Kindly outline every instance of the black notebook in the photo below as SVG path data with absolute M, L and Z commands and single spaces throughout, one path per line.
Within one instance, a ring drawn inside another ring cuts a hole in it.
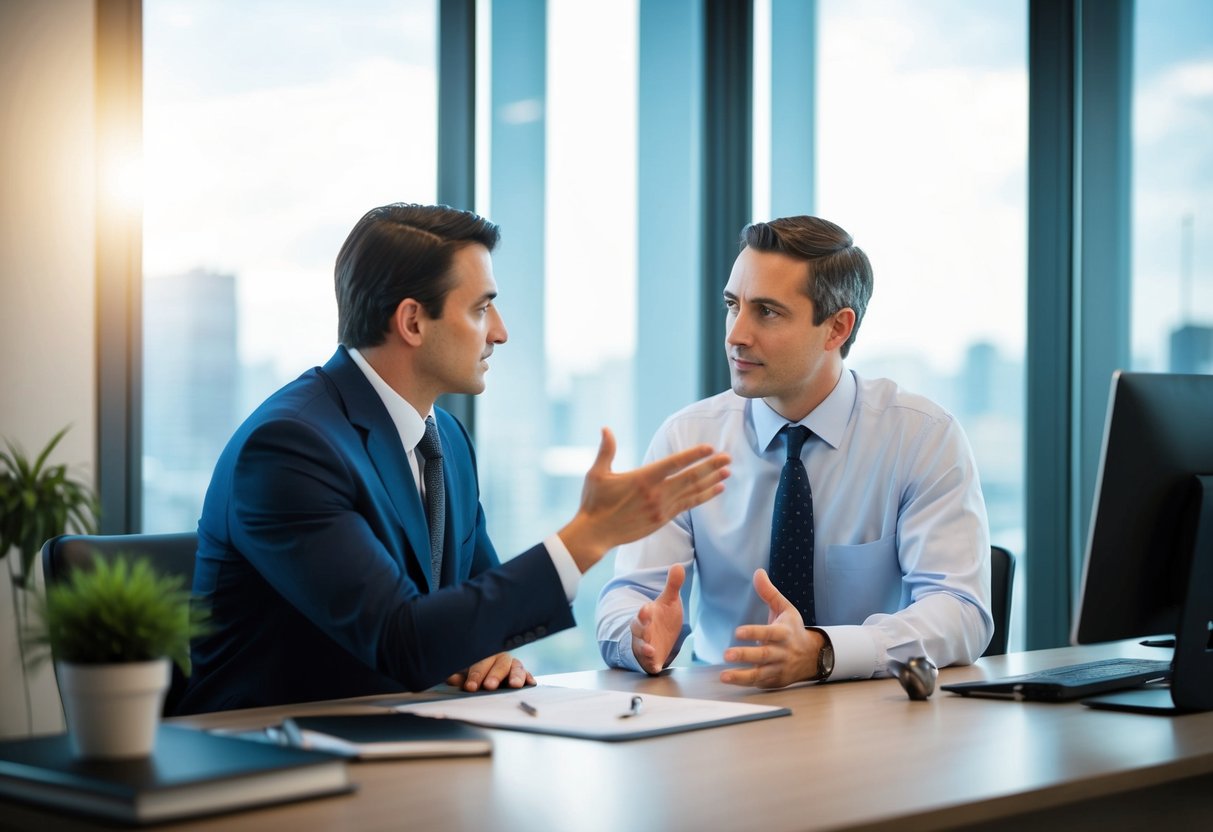
M 1078 700 L 1104 692 L 1129 689 L 1151 682 L 1168 679 L 1171 673 L 1171 662 L 1166 660 L 1115 658 L 1057 667 L 1022 675 L 942 685 L 942 690 L 967 696 L 981 696 L 1035 701 L 1062 702 Z
M 445 719 L 429 718 L 407 713 L 294 717 L 285 721 L 283 726 L 293 743 L 360 759 L 375 759 L 442 756 L 473 756 L 491 754 L 492 744 L 487 732 L 463 723 Z
M 76 814 L 90 815 L 130 824 L 152 823 L 348 791 L 352 789 L 344 759 L 330 754 L 253 742 L 181 727 L 161 725 L 152 757 L 118 761 L 81 761 L 74 757 L 66 734 L 0 742 L 0 797 Z

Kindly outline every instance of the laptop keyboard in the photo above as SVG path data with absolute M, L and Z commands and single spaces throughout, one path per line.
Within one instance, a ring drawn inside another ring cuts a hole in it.
M 1118 678 L 1129 678 L 1148 673 L 1155 673 L 1160 677 L 1168 675 L 1171 669 L 1171 661 L 1165 660 L 1115 658 L 1058 667 L 1034 672 L 1028 675 L 1041 681 L 1056 682 L 1068 684 L 1081 684 L 1098 682 Z

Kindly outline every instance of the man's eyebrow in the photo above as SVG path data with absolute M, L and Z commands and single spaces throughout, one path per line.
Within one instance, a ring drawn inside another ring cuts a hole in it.
M 498 296 L 498 291 L 488 291 L 481 295 L 473 305 L 478 305 L 485 302 L 490 302 Z
M 752 305 L 761 305 L 779 309 L 787 311 L 789 308 L 787 304 L 774 298 L 762 297 L 755 297 L 747 300 L 746 302 Z M 726 289 L 723 294 L 727 300 L 738 301 L 739 299 L 736 295 Z

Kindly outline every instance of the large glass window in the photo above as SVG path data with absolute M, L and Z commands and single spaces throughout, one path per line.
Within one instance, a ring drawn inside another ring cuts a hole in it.
M 434 201 L 436 159 L 435 1 L 383 0 L 341 10 L 323 3 L 248 3 L 235 10 L 194 0 L 147 0 L 144 18 L 146 156 L 144 529 L 192 529 L 215 458 L 237 423 L 275 387 L 329 356 L 336 341 L 331 267 L 340 242 L 362 210 L 392 200 Z M 695 4 L 482 1 L 477 4 L 479 49 L 477 208 L 504 227 L 495 265 L 510 341 L 498 352 L 474 418 L 483 496 L 491 534 L 503 559 L 519 553 L 571 518 L 603 424 L 617 433 L 619 468 L 636 466 L 661 419 L 700 396 L 699 268 L 702 6 Z M 959 416 L 978 454 L 995 543 L 1023 551 L 1022 497 L 1026 120 L 1026 0 L 976 4 L 955 0 L 908 3 L 818 0 L 816 20 L 797 11 L 811 59 L 779 64 L 809 74 L 806 120 L 755 131 L 759 168 L 754 216 L 767 219 L 774 202 L 834 219 L 852 231 L 874 260 L 878 289 L 849 364 L 865 375 L 887 375 L 939 401 Z M 609 560 L 586 575 L 574 611 L 582 626 L 527 647 L 521 656 L 536 673 L 598 666 L 592 616 L 597 591 L 612 569 Z M 758 1 L 756 38 L 765 40 L 797 4 Z M 788 76 L 764 77 L 756 110 L 767 119 Z M 817 163 L 775 170 L 792 157 Z
M 649 437 L 637 437 L 634 427 L 636 334 L 638 8 L 635 2 L 591 4 L 521 1 L 481 9 L 491 15 L 491 89 L 479 91 L 490 100 L 488 192 L 481 205 L 504 230 L 494 261 L 500 293 L 498 302 L 511 338 L 496 354 L 485 392 L 476 402 L 476 429 L 483 499 L 490 533 L 502 558 L 511 558 L 555 531 L 576 513 L 583 476 L 595 458 L 600 426 L 610 426 L 618 441 L 616 468 L 635 467 Z M 593 630 L 595 595 L 612 570 L 608 561 L 585 575 L 573 610 L 581 626 L 535 643 L 518 654 L 533 672 L 548 672 L 600 666 Z
M 847 364 L 863 376 L 886 376 L 941 403 L 958 418 L 975 450 L 989 515 L 992 541 L 1020 556 L 1024 547 L 1023 463 L 1025 412 L 1027 77 L 1027 9 L 1024 0 L 978 3 L 961 0 L 922 0 L 912 3 L 883 0 L 819 0 L 817 30 L 816 195 L 806 194 L 805 207 L 844 226 L 872 258 L 876 291 Z M 1023 610 L 1026 558 L 1021 558 L 1016 583 L 1016 608 Z M 1017 614 L 1011 630 L 1012 649 L 1023 640 L 1022 614 Z
M 218 454 L 238 423 L 269 393 L 308 367 L 325 362 L 337 345 L 332 269 L 340 244 L 359 216 L 370 207 L 395 201 L 433 202 L 436 188 L 436 0 L 367 0 L 348 6 L 313 0 L 219 4 L 202 0 L 146 0 L 143 13 L 145 125 L 143 528 L 150 532 L 194 529 L 204 492 Z
M 1140 0 L 1135 4 L 1133 68 L 1132 245 L 1132 360 L 1135 370 L 1213 374 L 1213 111 L 1213 15 L 1205 0 Z

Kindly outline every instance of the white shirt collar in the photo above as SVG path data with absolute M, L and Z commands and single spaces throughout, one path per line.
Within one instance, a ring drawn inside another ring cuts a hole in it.
M 356 348 L 347 348 L 348 353 L 367 378 L 385 406 L 400 436 L 404 449 L 410 453 L 414 451 L 424 435 L 425 427 L 425 420 L 412 405 L 383 380 Z
M 844 368 L 834 389 L 819 405 L 804 418 L 796 423 L 808 427 L 813 433 L 835 448 L 839 447 L 856 400 L 857 386 L 853 373 Z M 753 399 L 751 403 L 751 411 L 759 452 L 768 450 L 779 432 L 789 422 L 775 411 L 761 399 Z

